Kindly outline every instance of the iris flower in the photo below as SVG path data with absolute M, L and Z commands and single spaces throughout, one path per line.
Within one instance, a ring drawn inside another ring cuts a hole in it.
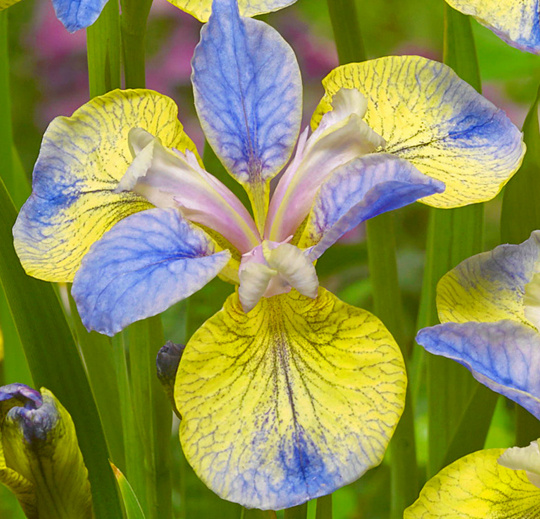
M 20 383 L 0 387 L 0 482 L 6 485 L 16 495 L 28 519 L 53 519 L 70 518 L 93 519 L 92 501 L 87 472 L 77 441 L 75 427 L 69 414 L 51 392 L 44 388 L 39 392 Z
M 453 359 L 467 367 L 476 379 L 493 390 L 515 401 L 540 420 L 540 231 L 535 231 L 528 240 L 519 245 L 502 245 L 491 251 L 474 256 L 464 261 L 440 280 L 437 291 L 437 303 L 440 319 L 443 324 L 421 330 L 416 339 L 427 351 Z M 418 500 L 405 513 L 404 519 L 434 519 L 440 517 L 462 517 L 495 519 L 500 517 L 530 519 L 540 517 L 540 452 L 536 441 L 526 448 L 496 449 L 480 451 L 469 455 L 448 466 L 426 484 Z
M 108 0 L 52 0 L 57 17 L 69 32 L 73 32 L 86 28 L 94 23 L 101 13 Z M 244 16 L 253 16 L 278 10 L 293 4 L 297 0 L 238 0 L 240 11 Z M 202 21 L 207 21 L 210 14 L 212 0 L 169 0 L 172 4 Z M 0 0 L 0 10 L 5 9 L 19 2 L 21 0 Z
M 440 320 L 443 324 L 421 330 L 416 339 L 427 351 L 453 359 L 468 368 L 479 382 L 516 402 L 540 420 L 540 289 L 540 231 L 535 231 L 528 240 L 518 245 L 502 245 L 489 252 L 479 254 L 465 260 L 441 279 L 437 289 L 437 305 Z
M 491 30 L 508 44 L 521 50 L 533 53 L 540 54 L 540 9 L 538 0 L 446 0 L 449 5 L 460 12 L 472 16 Z
M 90 101 L 69 118 L 58 118 L 48 127 L 34 172 L 33 193 L 20 213 L 14 232 L 16 249 L 28 274 L 51 281 L 73 281 L 72 292 L 86 327 L 111 335 L 135 321 L 156 314 L 201 288 L 217 275 L 239 286 L 220 310 L 195 333 L 184 348 L 176 380 L 175 401 L 182 418 L 180 436 L 185 455 L 201 479 L 220 496 L 250 507 L 277 509 L 297 505 L 349 483 L 380 462 L 404 406 L 406 378 L 400 350 L 382 323 L 368 312 L 343 303 L 319 285 L 313 263 L 346 232 L 367 219 L 420 199 L 436 207 L 453 207 L 492 198 L 519 166 L 523 153 L 521 134 L 504 115 L 444 65 L 418 57 L 392 57 L 336 68 L 325 81 L 326 92 L 309 128 L 299 135 L 302 99 L 300 72 L 293 51 L 276 31 L 261 21 L 240 17 L 236 0 L 216 0 L 192 61 L 195 104 L 206 138 L 229 173 L 247 190 L 254 217 L 227 187 L 204 170 L 200 157 L 177 119 L 177 110 L 172 100 L 149 90 L 115 91 Z M 270 180 L 282 172 L 271 196 Z

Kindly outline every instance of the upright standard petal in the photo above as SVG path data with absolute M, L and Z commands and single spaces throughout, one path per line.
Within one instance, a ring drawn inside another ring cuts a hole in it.
M 444 184 L 422 174 L 411 164 L 394 156 L 386 154 L 370 154 L 352 161 L 334 171 L 330 177 L 321 187 L 317 194 L 298 245 L 303 248 L 314 246 L 309 256 L 312 260 L 316 259 L 345 233 L 364 221 L 385 212 L 405 206 L 421 198 L 444 190 Z
M 539 0 L 447 0 L 448 4 L 462 13 L 475 17 L 478 21 L 492 30 L 502 39 L 509 44 L 519 49 L 540 55 L 540 7 Z
M 238 4 L 241 16 L 249 17 L 276 11 L 293 4 L 298 0 L 238 0 Z M 192 15 L 202 22 L 208 21 L 212 10 L 212 0 L 169 0 L 169 2 L 184 11 Z
M 57 18 L 61 21 L 69 32 L 74 32 L 78 30 L 83 29 L 91 25 L 96 21 L 108 0 L 52 0 L 53 5 L 56 13 Z
M 540 516 L 540 489 L 529 482 L 524 471 L 514 471 L 498 464 L 497 459 L 503 453 L 503 449 L 490 449 L 469 454 L 446 467 L 426 483 L 417 501 L 404 511 L 404 519 L 534 519 Z
M 416 341 L 431 353 L 453 359 L 468 368 L 476 379 L 484 385 L 516 402 L 540 419 L 540 334 L 533 328 L 508 320 L 493 323 L 447 323 L 424 329 L 419 332 Z
M 525 316 L 524 296 L 527 284 L 531 281 L 536 271 L 536 265 L 540 258 L 540 231 L 534 231 L 528 240 L 518 245 L 501 245 L 491 251 L 475 255 L 465 260 L 441 278 L 437 288 L 437 307 L 441 322 L 455 322 L 462 323 L 470 321 L 483 322 L 494 322 L 505 319 L 511 319 L 527 325 L 532 325 Z
M 140 127 L 159 137 L 165 146 L 197 152 L 177 119 L 177 108 L 173 101 L 163 95 L 147 90 L 116 91 L 93 99 L 68 118 L 59 117 L 51 123 L 44 136 L 39 156 L 33 172 L 33 193 L 23 207 L 14 228 L 15 247 L 27 274 L 49 281 L 71 281 L 89 247 L 117 222 L 126 216 L 151 207 L 145 199 L 133 193 L 115 192 L 118 184 L 132 160 L 132 155 L 128 145 L 128 134 L 131 128 Z
M 291 154 L 297 139 L 301 117 L 302 99 L 300 70 L 293 51 L 278 32 L 263 22 L 240 17 L 236 0 L 214 0 L 213 13 L 207 25 L 201 30 L 201 40 L 195 51 L 192 63 L 193 71 L 192 79 L 197 110 L 206 137 L 230 173 L 251 192 L 260 188 L 260 184 L 269 181 L 284 166 Z
M 201 479 L 220 496 L 248 507 L 275 509 L 290 507 L 329 493 L 361 476 L 368 469 L 379 464 L 403 410 L 406 378 L 402 356 L 394 340 L 379 320 L 369 313 L 343 303 L 330 293 L 321 288 L 316 299 L 307 298 L 294 291 L 262 300 L 249 315 L 244 314 L 236 293 L 229 297 L 223 309 L 207 321 L 188 342 L 179 367 L 175 391 L 177 407 L 183 418 L 180 428 L 180 437 L 186 457 Z
M 331 72 L 323 82 L 326 92 L 311 122 L 316 127 L 323 114 L 330 109 L 333 96 L 342 88 L 358 88 L 368 100 L 368 108 L 365 120 L 373 130 L 384 138 L 387 144 L 384 151 L 410 161 L 423 173 L 446 183 L 446 190 L 421 201 L 435 207 L 456 207 L 492 199 L 519 168 L 525 151 L 521 133 L 503 113 L 454 73 L 450 67 L 418 56 L 391 56 L 365 62 L 344 65 Z
M 88 329 L 109 335 L 113 335 L 135 321 L 159 314 L 175 303 L 189 296 L 201 288 L 218 274 L 230 259 L 229 251 L 217 252 L 215 244 L 206 233 L 181 217 L 176 209 L 152 209 L 131 216 L 119 223 L 91 247 L 75 277 L 72 292 L 83 322 Z

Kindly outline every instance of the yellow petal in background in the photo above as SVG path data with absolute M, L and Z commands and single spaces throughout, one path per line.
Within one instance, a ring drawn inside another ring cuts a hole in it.
M 463 13 L 474 17 L 481 23 L 491 29 L 500 37 L 509 44 L 524 51 L 540 54 L 540 28 L 539 17 L 540 17 L 538 0 L 446 0 L 449 5 Z
M 380 321 L 368 312 L 343 303 L 330 293 L 320 287 L 318 297 L 313 300 L 294 291 L 261 300 L 251 312 L 244 314 L 236 293 L 228 298 L 223 309 L 207 321 L 191 338 L 182 356 L 175 387 L 176 404 L 182 417 L 180 436 L 186 457 L 201 479 L 221 497 L 252 507 L 273 510 L 292 506 L 329 493 L 361 476 L 368 469 L 379 464 L 403 410 L 406 382 L 403 360 L 398 346 Z
M 477 452 L 464 457 L 448 466 L 426 483 L 417 501 L 404 512 L 404 519 L 458 519 L 462 518 L 477 519 L 537 519 L 540 515 L 540 489 L 530 483 L 524 471 L 514 471 L 498 464 L 497 460 L 505 449 L 492 449 Z
M 296 2 L 298 0 L 238 0 L 239 9 L 242 16 L 249 17 L 279 10 Z M 207 22 L 211 14 L 212 0 L 169 0 L 173 5 L 195 17 L 202 22 Z
M 528 240 L 518 245 L 501 245 L 491 251 L 475 255 L 465 260 L 442 277 L 437 286 L 437 305 L 440 321 L 462 323 L 470 321 L 481 322 L 493 322 L 508 319 L 531 326 L 533 324 L 526 318 L 524 300 L 527 285 L 534 276 L 540 256 L 540 231 L 534 231 Z
M 383 151 L 409 161 L 423 173 L 447 184 L 444 192 L 424 198 L 422 202 L 435 207 L 450 208 L 489 200 L 496 195 L 520 166 L 525 150 L 521 134 L 504 113 L 484 98 L 445 65 L 419 56 L 392 56 L 360 63 L 349 64 L 334 69 L 323 81 L 326 93 L 313 117 L 312 127 L 317 127 L 323 114 L 331 109 L 332 99 L 341 88 L 356 88 L 367 98 L 368 108 L 365 119 L 368 125 L 387 142 Z
M 89 247 L 118 221 L 133 213 L 152 207 L 144 198 L 129 192 L 114 192 L 132 159 L 132 154 L 128 145 L 128 132 L 135 127 L 141 127 L 161 139 L 163 145 L 181 150 L 189 149 L 196 153 L 193 143 L 185 134 L 177 118 L 177 107 L 171 99 L 150 90 L 115 91 L 95 98 L 77 110 L 72 117 L 59 117 L 52 122 L 45 133 L 33 178 L 33 193 L 22 209 L 14 229 L 15 247 L 27 274 L 49 281 L 71 281 Z

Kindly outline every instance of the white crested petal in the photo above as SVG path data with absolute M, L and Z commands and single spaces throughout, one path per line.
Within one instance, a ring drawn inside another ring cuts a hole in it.
M 287 282 L 290 286 L 294 288 L 302 295 L 313 298 L 317 297 L 319 283 L 314 265 L 308 258 L 302 250 L 295 246 L 288 243 L 284 243 L 264 254 L 269 266 L 277 271 Z
M 263 263 L 253 262 L 247 262 L 239 271 L 240 285 L 238 291 L 240 301 L 245 314 L 253 309 L 266 291 L 272 278 L 278 273 Z
M 537 441 L 532 441 L 529 446 L 521 448 L 519 447 L 513 447 L 506 450 L 498 459 L 499 464 L 507 468 L 515 470 L 525 470 L 529 479 L 535 486 L 540 487 L 540 451 Z

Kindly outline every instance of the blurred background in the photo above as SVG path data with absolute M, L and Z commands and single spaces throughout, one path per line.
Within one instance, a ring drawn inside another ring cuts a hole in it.
M 11 86 L 14 135 L 23 168 L 30 177 L 44 130 L 55 116 L 68 116 L 88 99 L 88 79 L 86 67 L 86 38 L 83 30 L 71 36 L 54 16 L 51 3 L 47 1 L 25 0 L 9 9 Z M 201 24 L 164 0 L 154 0 L 149 22 L 147 44 L 147 87 L 168 95 L 177 102 L 181 121 L 202 155 L 204 141 L 194 109 L 190 78 L 190 60 L 198 40 Z M 443 0 L 357 0 L 359 20 L 367 53 L 372 58 L 388 55 L 416 54 L 442 61 Z M 306 125 L 323 92 L 321 81 L 328 72 L 338 64 L 327 8 L 327 0 L 299 0 L 293 7 L 264 17 L 265 21 L 277 28 L 294 49 L 299 60 L 305 86 L 304 119 Z M 504 110 L 516 125 L 521 126 L 540 82 L 540 57 L 524 53 L 508 46 L 473 20 L 473 24 L 485 96 Z M 321 258 L 317 267 L 322 284 L 348 303 L 370 310 L 371 296 L 363 229 L 359 228 L 349 234 Z M 407 317 L 408 336 L 412 345 L 422 280 L 428 209 L 420 203 L 395 212 L 398 243 L 400 276 Z M 380 467 L 371 471 L 357 482 L 336 492 L 334 502 L 334 519 L 376 519 L 388 517 L 389 470 L 385 461 Z M 233 287 L 216 279 L 206 288 L 189 299 L 191 317 L 187 326 L 180 304 L 165 313 L 165 337 L 178 342 L 184 342 L 196 327 L 217 310 Z M 209 496 L 182 459 L 175 431 L 172 438 L 173 451 L 177 457 L 175 500 L 179 517 L 206 518 L 204 505 Z M 487 447 L 507 447 L 512 445 L 512 418 L 506 402 L 501 397 L 487 441 Z M 500 198 L 486 205 L 486 251 L 499 243 Z M 421 388 L 416 397 L 416 417 L 419 455 L 421 464 L 426 456 L 426 429 L 425 402 Z M 22 513 L 14 511 L 14 500 L 1 488 L 0 495 L 0 519 L 23 518 Z M 188 487 L 194 503 L 182 503 L 180 497 L 181 484 Z M 223 519 L 239 517 L 236 505 L 223 511 Z M 220 165 L 211 160 L 206 166 L 211 172 Z M 24 362 L 19 358 L 6 358 L 2 362 Z M 22 367 L 20 378 L 17 382 L 25 382 Z M 202 496 L 198 505 L 196 495 Z

